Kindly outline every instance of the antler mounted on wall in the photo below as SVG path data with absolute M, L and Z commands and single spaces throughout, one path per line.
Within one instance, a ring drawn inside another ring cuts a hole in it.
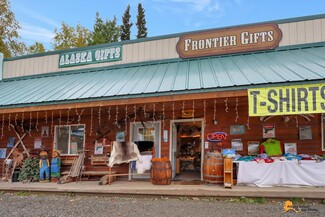
M 300 116 L 307 120 L 307 121 L 311 121 L 311 118 L 314 118 L 315 116 L 311 114 L 298 114 L 298 116 Z M 274 117 L 278 117 L 276 116 L 261 116 L 260 119 L 260 121 L 266 122 L 268 120 Z M 282 118 L 284 122 L 289 122 L 292 118 L 294 116 L 290 115 L 291 116 L 287 115 L 283 115 Z

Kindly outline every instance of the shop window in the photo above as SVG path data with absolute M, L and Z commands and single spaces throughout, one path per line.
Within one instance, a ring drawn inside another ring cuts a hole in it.
M 325 115 L 323 112 L 322 117 L 322 151 L 325 151 Z
M 63 126 L 56 126 L 55 129 L 55 140 L 54 149 L 56 149 L 60 151 L 61 155 L 77 155 L 79 151 L 83 150 L 85 141 L 85 126 L 83 125 L 67 125 Z

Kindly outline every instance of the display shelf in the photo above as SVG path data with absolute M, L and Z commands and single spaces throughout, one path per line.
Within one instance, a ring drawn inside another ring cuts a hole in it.
M 224 187 L 227 188 L 232 188 L 233 186 L 233 163 L 231 158 L 225 158 L 224 161 Z

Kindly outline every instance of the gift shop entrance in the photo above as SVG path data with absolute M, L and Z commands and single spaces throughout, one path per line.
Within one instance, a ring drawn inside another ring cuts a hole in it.
M 203 145 L 202 139 L 203 133 L 203 120 L 199 119 L 191 119 L 187 120 L 176 120 L 171 123 L 172 132 L 171 135 L 171 157 L 173 176 L 173 180 L 186 181 L 196 181 L 202 179 L 201 170 L 202 172 L 202 164 L 203 154 L 202 150 L 204 150 Z

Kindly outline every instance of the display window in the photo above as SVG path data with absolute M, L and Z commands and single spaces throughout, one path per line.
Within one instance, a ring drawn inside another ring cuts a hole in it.
M 61 126 L 63 125 L 59 126 L 55 126 L 55 136 L 54 149 L 60 151 L 61 155 L 78 155 L 78 152 L 84 149 L 85 139 L 85 126 L 83 125 L 67 125 Z

